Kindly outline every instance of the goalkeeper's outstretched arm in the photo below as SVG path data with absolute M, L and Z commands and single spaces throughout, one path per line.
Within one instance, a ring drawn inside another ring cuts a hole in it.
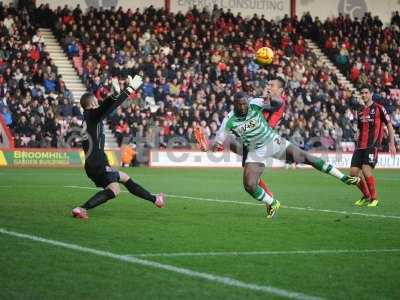
M 126 88 L 121 92 L 118 81 L 118 79 L 112 79 L 113 95 L 106 98 L 98 108 L 97 108 L 95 113 L 99 119 L 103 119 L 125 101 L 130 95 L 134 91 L 138 89 L 142 84 L 142 76 L 137 75 L 132 79 L 129 75 L 127 80 L 128 84 L 127 88 Z

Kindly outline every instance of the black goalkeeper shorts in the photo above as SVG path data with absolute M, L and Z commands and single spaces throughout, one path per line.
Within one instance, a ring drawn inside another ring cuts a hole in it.
M 110 184 L 114 182 L 119 182 L 120 178 L 118 170 L 117 170 L 113 168 L 108 165 L 103 165 L 105 166 L 85 166 L 86 173 L 89 178 L 94 182 L 97 187 L 100 187 L 105 188 Z
M 361 149 L 356 149 L 353 154 L 351 162 L 351 167 L 356 167 L 361 169 L 363 164 L 364 165 L 368 165 L 375 169 L 378 159 L 378 151 L 377 147 L 369 147 L 371 148 Z

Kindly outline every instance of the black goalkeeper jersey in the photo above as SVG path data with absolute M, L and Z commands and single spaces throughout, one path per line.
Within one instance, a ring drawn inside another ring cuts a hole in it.
M 98 167 L 108 165 L 108 160 L 104 151 L 105 139 L 103 121 L 107 115 L 115 109 L 127 99 L 129 95 L 128 91 L 124 91 L 117 97 L 112 96 L 105 99 L 98 108 L 85 110 L 83 115 L 84 119 L 82 126 L 83 137 L 82 146 L 85 153 L 85 168 Z

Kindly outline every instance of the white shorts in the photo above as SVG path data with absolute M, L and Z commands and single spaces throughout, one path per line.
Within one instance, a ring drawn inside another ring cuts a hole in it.
M 283 158 L 287 148 L 291 143 L 285 139 L 279 136 L 275 136 L 273 140 L 264 146 L 260 148 L 249 151 L 245 163 L 261 163 L 265 165 L 272 163 L 273 158 L 277 159 L 281 159 Z

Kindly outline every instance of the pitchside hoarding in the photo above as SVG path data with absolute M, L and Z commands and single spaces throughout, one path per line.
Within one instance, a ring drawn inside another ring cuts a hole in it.
M 44 166 L 49 167 L 80 167 L 84 165 L 85 156 L 83 151 L 76 149 L 61 150 L 53 149 L 7 149 L 5 150 L 0 150 L 0 167 L 39 167 Z M 119 151 L 109 150 L 105 150 L 110 163 L 113 166 L 118 166 L 120 161 L 119 156 Z
M 197 151 L 186 150 L 176 151 L 158 151 L 154 150 L 150 152 L 150 158 L 149 165 L 152 167 L 208 167 L 241 167 L 241 157 L 232 153 L 224 152 L 208 153 Z M 323 152 L 325 153 L 316 153 L 314 154 L 321 157 L 331 164 L 339 168 L 350 168 L 352 153 Z M 376 168 L 395 169 L 400 169 L 400 154 L 397 154 L 394 158 L 386 153 L 381 153 Z M 285 166 L 285 162 L 273 159 L 269 159 L 266 166 L 276 168 L 283 167 Z M 299 165 L 299 167 L 303 168 L 310 167 L 304 165 Z

